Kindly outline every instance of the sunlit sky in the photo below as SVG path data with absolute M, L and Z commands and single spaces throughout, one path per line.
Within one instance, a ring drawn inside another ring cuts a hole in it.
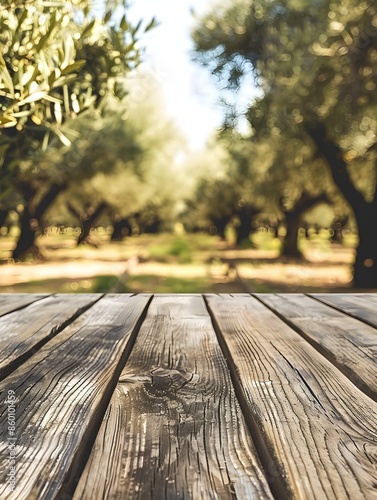
M 168 114 L 175 119 L 178 126 L 187 138 L 190 149 L 199 149 L 203 147 L 208 139 L 221 124 L 223 115 L 223 111 L 219 104 L 219 91 L 209 71 L 192 62 L 190 53 L 194 47 L 190 37 L 190 32 L 194 22 L 191 12 L 192 7 L 199 14 L 206 13 L 214 2 L 213 0 L 132 0 L 129 5 L 128 16 L 131 21 L 136 22 L 142 18 L 149 19 L 154 16 L 160 21 L 160 25 L 152 30 L 142 39 L 141 44 L 146 46 L 144 69 L 155 78 L 162 88 Z

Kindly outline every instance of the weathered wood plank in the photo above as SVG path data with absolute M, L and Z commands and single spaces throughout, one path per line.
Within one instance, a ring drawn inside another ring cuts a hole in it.
M 355 294 L 355 296 L 361 296 L 371 302 L 375 304 L 377 304 L 377 293 L 365 293 L 361 294 Z
M 129 359 L 122 373 L 90 458 L 74 496 L 76 500 L 99 498 L 164 499 L 233 499 L 272 498 L 233 389 L 228 370 L 203 300 L 200 296 L 161 296 L 154 298 Z
M 377 488 L 377 404 L 361 392 L 325 358 L 257 299 L 252 297 L 206 296 L 224 346 L 230 359 L 230 365 L 240 400 L 244 402 L 244 410 L 255 423 L 256 433 L 255 440 L 265 446 L 262 457 L 272 458 L 276 465 L 275 473 L 284 477 L 289 498 L 303 499 L 376 499 Z
M 18 310 L 44 297 L 47 297 L 47 294 L 13 294 L 0 294 L 0 317 L 11 312 Z
M 316 348 L 322 354 L 334 364 L 361 390 L 377 402 L 377 330 L 372 327 L 361 322 L 313 299 L 300 294 L 257 294 L 256 296 L 278 314 Z
M 0 381 L 39 349 L 43 345 L 101 297 L 101 295 L 91 294 L 66 294 L 50 296 L 29 305 L 21 310 L 10 313 L 0 318 Z
M 376 328 L 377 328 L 377 302 L 370 300 L 370 296 L 362 294 L 363 295 L 339 294 L 310 294 L 310 296 L 342 311 Z
M 106 296 L 99 301 L 51 340 L 36 354 L 0 383 L 1 400 L 4 401 L 9 390 L 14 391 L 16 398 L 16 435 L 15 448 L 17 456 L 17 468 L 16 489 L 11 494 L 8 487 L 6 463 L 8 452 L 7 440 L 8 436 L 5 404 L 0 407 L 0 463 L 4 465 L 0 475 L 0 499 L 56 499 L 69 498 L 85 464 L 85 458 L 94 440 L 124 364 L 126 360 L 148 303 L 148 297 Z

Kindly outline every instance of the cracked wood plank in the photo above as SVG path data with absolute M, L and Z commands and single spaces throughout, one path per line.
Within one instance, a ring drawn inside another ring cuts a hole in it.
M 377 492 L 377 404 L 360 391 L 326 359 L 317 352 L 312 346 L 254 297 L 238 295 L 234 297 L 207 295 L 206 299 L 218 330 L 222 345 L 228 356 L 235 386 L 246 413 L 255 424 L 255 440 L 261 449 L 262 463 L 269 459 L 275 463 L 275 468 L 269 472 L 282 477 L 286 486 L 287 498 L 315 500 L 350 498 L 355 499 L 375 499 Z
M 92 294 L 64 294 L 50 296 L 32 303 L 23 309 L 10 313 L 0 318 L 0 381 L 28 358 L 37 352 L 46 342 L 57 334 L 101 297 L 100 295 Z
M 17 471 L 16 488 L 12 494 L 9 490 L 6 475 L 8 471 L 5 465 L 9 452 L 7 440 L 6 405 L 2 405 L 0 412 L 0 455 L 2 467 L 0 473 L 0 498 L 6 500 L 55 499 L 70 498 L 78 480 L 122 369 L 124 365 L 141 322 L 149 300 L 147 296 L 105 296 L 44 346 L 18 369 L 0 383 L 1 401 L 5 400 L 9 390 L 14 391 L 17 399 L 15 405 L 17 419 L 15 449 L 17 457 Z
M 322 354 L 334 364 L 360 389 L 377 402 L 377 330 L 370 326 L 314 299 L 300 294 L 255 294 L 258 298 L 280 316 L 307 340 Z
M 39 300 L 44 297 L 47 297 L 47 294 L 14 294 L 8 293 L 10 294 L 0 294 L 0 317 L 14 311 L 18 310 L 34 302 Z
M 128 361 L 122 373 L 89 460 L 74 496 L 75 500 L 99 498 L 156 499 L 182 499 L 186 498 L 207 499 L 272 499 L 271 494 L 233 389 L 226 363 L 220 348 L 202 297 L 197 295 L 165 296 L 161 295 L 154 298 Z
M 319 294 L 310 294 L 310 296 L 340 310 L 376 328 L 377 328 L 377 302 L 371 299 L 370 295 L 364 294 Z

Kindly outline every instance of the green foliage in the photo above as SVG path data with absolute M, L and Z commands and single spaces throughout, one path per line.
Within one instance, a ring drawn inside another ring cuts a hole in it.
M 325 0 L 310 2 L 303 0 L 286 2 L 263 0 L 256 2 L 249 0 L 238 0 L 234 2 L 223 2 L 201 20 L 193 35 L 196 46 L 196 58 L 231 88 L 239 87 L 243 75 L 253 73 L 262 96 L 249 106 L 248 117 L 257 137 L 275 143 L 280 137 L 284 141 L 292 135 L 310 147 L 310 143 L 303 127 L 306 122 L 326 120 L 330 133 L 346 153 L 348 161 L 365 155 L 366 151 L 375 144 L 377 127 L 376 110 L 377 22 L 377 9 L 373 2 L 358 2 L 346 0 L 336 3 Z
M 197 180 L 194 195 L 186 201 L 187 209 L 184 217 L 187 228 L 207 230 L 222 237 L 226 237 L 225 227 L 229 224 L 234 224 L 236 228 L 240 225 L 240 220 L 245 216 L 252 220 L 256 213 L 263 210 L 267 214 L 276 212 L 276 208 L 267 195 L 267 191 L 264 187 L 268 180 L 268 167 L 271 160 L 270 149 L 252 144 L 249 139 L 244 137 L 236 131 L 228 130 L 217 139 L 213 141 L 209 146 L 207 154 L 197 158 L 201 173 Z
M 128 95 L 120 101 L 112 97 L 107 99 L 101 113 L 93 112 L 83 114 L 67 126 L 69 135 L 77 134 L 69 148 L 58 147 L 49 149 L 49 154 L 44 154 L 42 164 L 51 164 L 64 165 L 64 170 L 68 172 L 71 180 L 69 187 L 61 195 L 57 203 L 51 207 L 48 216 L 51 223 L 65 213 L 66 219 L 72 219 L 64 207 L 68 201 L 78 213 L 84 214 L 90 206 L 94 208 L 103 202 L 107 204 L 107 213 L 119 219 L 136 217 L 140 230 L 158 221 L 167 225 L 171 224 L 176 214 L 176 207 L 182 188 L 177 175 L 174 171 L 174 159 L 183 142 L 173 123 L 165 115 L 158 89 L 153 92 L 149 91 L 148 98 L 139 101 L 135 100 L 131 103 Z M 125 82 L 125 88 L 132 94 L 133 83 Z M 143 81 L 142 75 L 137 81 L 138 85 L 142 85 Z
M 58 195 L 74 184 L 77 190 L 81 181 L 117 167 L 117 160 L 104 145 L 113 133 L 114 140 L 126 137 L 119 120 L 114 124 L 109 118 L 105 124 L 103 114 L 110 118 L 109 95 L 120 102 L 127 92 L 123 84 L 125 76 L 136 68 L 140 61 L 140 52 L 137 43 L 142 33 L 142 22 L 134 26 L 127 20 L 125 7 L 118 0 L 106 1 L 104 14 L 93 8 L 91 0 L 78 0 L 50 2 L 43 0 L 30 0 L 21 9 L 21 4 L 10 2 L 0 7 L 0 40 L 3 50 L 0 59 L 0 136 L 1 202 L 9 208 L 20 207 L 21 234 L 13 256 L 18 259 L 32 245 L 42 217 Z M 115 152 L 122 157 L 135 159 L 141 152 L 140 145 L 135 142 L 135 133 L 130 133 L 128 139 L 119 142 Z M 155 24 L 153 19 L 144 30 L 152 29 Z M 107 152 L 106 158 L 100 159 L 103 149 Z
M 90 0 L 73 0 L 66 2 L 47 2 L 43 0 L 29 0 L 22 9 L 21 4 L 10 2 L 0 7 L 0 41 L 3 49 L 0 58 L 0 162 L 2 182 L 0 197 L 9 200 L 10 193 L 21 201 L 26 201 L 24 189 L 21 194 L 17 188 L 19 181 L 33 183 L 36 190 L 36 175 L 45 186 L 52 176 L 54 182 L 62 184 L 71 180 L 59 161 L 51 163 L 56 168 L 46 167 L 48 162 L 41 157 L 45 152 L 49 160 L 58 149 L 62 147 L 64 156 L 77 138 L 80 125 L 74 125 L 75 120 L 89 112 L 88 120 L 99 119 L 99 115 L 93 117 L 93 110 L 101 112 L 106 105 L 109 94 L 121 99 L 125 92 L 122 82 L 126 74 L 134 69 L 141 60 L 137 42 L 141 33 L 140 26 L 133 27 L 126 19 L 126 13 L 120 19 L 118 2 L 106 2 L 106 13 L 101 16 L 93 9 Z M 75 149 L 88 141 L 82 136 L 72 149 L 71 156 L 75 156 Z M 55 169 L 60 171 L 58 178 Z M 96 124 L 91 126 L 93 132 Z M 97 134 L 101 133 L 97 126 Z
M 125 285 L 124 291 L 130 293 L 141 293 L 145 292 L 154 293 L 202 293 L 207 290 L 211 292 L 213 287 L 208 279 L 204 278 L 191 278 L 169 277 L 171 276 L 164 277 L 153 275 L 140 275 L 138 276 L 130 276 Z
M 200 19 L 193 35 L 196 48 L 196 59 L 211 70 L 228 89 L 241 89 L 244 76 L 252 73 L 260 94 L 250 105 L 246 114 L 252 128 L 252 143 L 270 147 L 272 154 L 268 170 L 269 182 L 260 184 L 264 194 L 279 203 L 283 212 L 298 214 L 297 208 L 306 208 L 309 202 L 301 203 L 305 198 L 314 200 L 324 193 L 335 206 L 335 213 L 349 214 L 353 210 L 360 232 L 360 243 L 355 264 L 355 275 L 363 276 L 354 280 L 361 286 L 377 286 L 377 247 L 374 229 L 365 223 L 366 218 L 375 222 L 377 215 L 376 167 L 377 163 L 377 93 L 377 6 L 371 1 L 342 0 L 335 3 L 329 0 L 293 0 L 285 2 L 278 0 L 238 0 L 219 4 L 207 15 Z M 227 123 L 227 127 L 232 128 L 234 123 Z
M 0 123 L 4 128 L 15 127 L 20 132 L 26 129 L 43 134 L 42 147 L 47 148 L 51 135 L 57 135 L 64 145 L 69 144 L 69 140 L 61 131 L 61 125 L 66 120 L 93 106 L 98 107 L 103 97 L 109 92 L 117 94 L 119 87 L 117 79 L 139 63 L 139 54 L 136 48 L 138 30 L 133 28 L 129 23 L 115 22 L 111 9 L 107 11 L 102 19 L 96 18 L 90 7 L 90 1 L 74 1 L 50 3 L 42 0 L 34 0 L 27 3 L 24 8 L 0 7 L 0 33 L 3 52 L 0 58 Z
M 103 276 L 99 276 L 94 279 L 90 289 L 90 293 L 106 293 L 112 290 L 116 289 L 116 293 L 125 293 L 129 291 L 127 285 L 117 277 L 113 275 L 105 275 Z

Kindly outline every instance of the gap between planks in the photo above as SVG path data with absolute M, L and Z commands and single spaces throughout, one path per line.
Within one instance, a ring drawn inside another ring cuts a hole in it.
M 220 338 L 229 350 L 230 365 L 242 398 L 246 401 L 245 409 L 258 423 L 263 435 L 262 446 L 266 443 L 269 449 L 279 460 L 278 475 L 282 469 L 293 498 L 301 499 L 376 498 L 376 477 L 375 460 L 377 448 L 377 405 L 361 392 L 307 342 L 261 302 L 247 294 L 225 295 L 205 295 L 217 326 Z
M 347 294 L 320 294 L 318 293 L 314 294 L 304 294 L 309 297 L 318 301 L 321 303 L 360 321 L 374 328 L 377 328 L 377 302 L 373 300 L 369 294 L 359 294 L 355 295 Z M 347 304 L 350 300 L 355 302 L 351 304 L 351 308 L 347 308 Z M 340 303 L 336 304 L 336 299 L 340 299 Z M 360 306 L 359 310 L 357 310 L 357 306 Z
M 90 500 L 97 495 L 101 498 L 122 498 L 148 500 L 158 498 L 244 499 L 273 498 L 263 470 L 234 391 L 226 361 L 221 350 L 202 295 L 158 295 L 154 297 L 131 354 L 121 376 L 86 467 L 74 496 L 78 500 Z
M 376 373 L 377 369 L 376 356 L 377 334 L 376 329 L 355 317 L 346 314 L 341 310 L 302 294 L 255 294 L 254 297 L 310 344 L 320 354 L 329 361 L 361 391 L 375 402 L 377 402 L 377 380 Z M 358 333 L 353 333 L 358 329 Z
M 16 491 L 6 494 L 7 485 L 4 476 L 6 470 L 1 470 L 0 499 L 53 499 L 70 498 L 87 460 L 121 372 L 132 349 L 134 341 L 145 318 L 152 295 L 135 297 L 104 297 L 55 337 L 0 384 L 0 391 L 12 390 L 16 392 L 18 413 L 17 430 L 20 441 L 15 445 L 18 454 Z M 0 420 L 2 438 L 7 434 L 3 408 Z M 1 454 L 6 453 L 6 440 L 0 439 Z M 106 337 L 107 343 L 101 345 Z M 117 317 L 114 322 L 114 312 Z
M 4 316 L 0 316 L 0 347 L 2 354 L 0 361 L 0 381 L 12 373 L 28 359 L 39 351 L 47 342 L 55 337 L 97 302 L 104 295 L 100 294 L 84 294 L 77 296 L 73 294 L 56 294 L 42 297 L 38 300 L 27 303 L 20 309 L 13 310 Z
M 292 498 L 289 484 L 284 479 L 285 476 L 277 459 L 273 452 L 266 445 L 265 437 L 261 431 L 261 429 L 252 411 L 250 411 L 250 406 L 241 383 L 232 355 L 217 321 L 210 306 L 208 298 L 209 296 L 205 294 L 203 297 L 206 305 L 207 310 L 217 337 L 218 342 L 226 360 L 233 385 L 249 431 L 255 445 L 265 474 L 268 479 L 272 493 L 277 500 L 288 500 Z M 248 294 L 231 294 L 232 297 L 243 296 L 252 296 Z
M 10 313 L 17 311 L 26 307 L 29 305 L 49 296 L 48 294 L 14 294 L 11 293 L 7 294 L 0 294 L 0 318 Z

